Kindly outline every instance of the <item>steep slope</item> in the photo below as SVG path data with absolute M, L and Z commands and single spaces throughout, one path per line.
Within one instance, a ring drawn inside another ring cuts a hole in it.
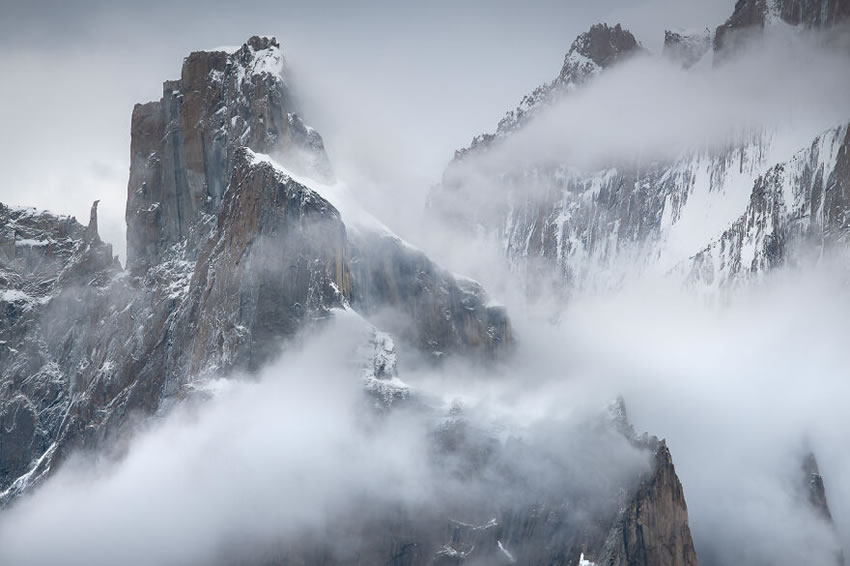
M 0 204 L 0 221 L 3 227 L 0 239 L 0 304 L 4 316 L 0 320 L 0 417 L 2 441 L 0 445 L 0 489 L 4 489 L 27 472 L 51 446 L 53 439 L 58 435 L 74 390 L 80 387 L 83 357 L 73 338 L 76 329 L 94 324 L 100 312 L 96 309 L 107 283 L 121 269 L 109 246 L 98 238 L 95 203 L 89 227 L 82 226 L 72 217 L 59 217 L 33 209 L 11 208 Z M 53 316 L 58 318 L 51 326 L 41 326 L 40 319 L 44 316 Z
M 795 250 L 809 246 L 822 252 L 833 246 L 846 244 L 850 218 L 850 129 L 845 125 L 824 133 L 812 142 L 810 147 L 797 153 L 790 161 L 773 166 L 756 180 L 749 204 L 744 212 L 723 234 L 695 256 L 691 265 L 690 279 L 706 284 L 725 284 L 751 276 L 795 258 Z

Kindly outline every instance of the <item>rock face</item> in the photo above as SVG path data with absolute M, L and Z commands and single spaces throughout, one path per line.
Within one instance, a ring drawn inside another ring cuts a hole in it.
M 395 334 L 416 344 L 420 350 L 438 358 L 455 353 L 474 355 L 478 352 L 485 352 L 488 358 L 496 356 L 512 341 L 510 324 L 504 308 L 497 305 L 490 305 L 485 291 L 476 281 L 452 275 L 433 263 L 424 253 L 411 247 L 396 237 L 379 233 L 357 233 L 350 237 L 349 256 L 351 260 L 352 280 L 350 301 L 353 307 L 368 316 L 389 310 L 403 317 L 390 316 L 384 325 Z
M 74 332 L 81 326 L 96 325 L 100 311 L 86 308 L 95 303 L 102 287 L 121 270 L 109 244 L 102 243 L 96 233 L 96 214 L 93 206 L 91 225 L 87 229 L 73 218 L 53 215 L 33 209 L 11 208 L 0 204 L 0 307 L 4 315 L 0 319 L 0 418 L 0 488 L 5 489 L 15 480 L 28 472 L 51 447 L 52 441 L 60 432 L 62 419 L 74 393 L 84 386 L 82 375 L 89 369 L 80 364 L 80 349 L 85 349 L 85 337 L 80 341 Z M 48 326 L 41 323 L 42 315 L 54 316 L 58 319 Z
M 338 212 L 315 192 L 280 174 L 272 165 L 255 161 L 249 150 L 240 148 L 234 158 L 230 190 L 226 191 L 215 229 L 200 251 L 189 291 L 197 301 L 196 327 L 198 332 L 189 373 L 197 375 L 209 370 L 210 361 L 221 357 L 221 364 L 257 369 L 277 352 L 277 347 L 308 323 L 329 316 L 329 309 L 343 307 L 350 293 L 351 277 L 346 254 L 346 231 Z

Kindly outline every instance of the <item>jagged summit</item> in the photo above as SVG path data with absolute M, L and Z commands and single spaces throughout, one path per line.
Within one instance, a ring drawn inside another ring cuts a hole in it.
M 592 26 L 588 31 L 581 34 L 574 40 L 565 58 L 564 64 L 559 76 L 560 80 L 564 83 L 580 83 L 600 69 L 609 67 L 640 49 L 640 45 L 631 32 L 617 24 L 611 28 L 605 23 Z
M 805 499 L 809 507 L 815 516 L 825 524 L 835 538 L 834 544 L 835 551 L 832 563 L 836 566 L 845 566 L 844 552 L 838 539 L 828 501 L 826 489 L 814 451 L 808 450 L 803 456 L 801 464 L 798 488 L 801 496 Z
M 801 485 L 808 496 L 808 500 L 812 508 L 818 516 L 831 523 L 832 518 L 827 499 L 823 478 L 820 473 L 819 466 L 816 458 L 814 452 L 808 451 L 804 457 L 802 463 L 802 478 Z

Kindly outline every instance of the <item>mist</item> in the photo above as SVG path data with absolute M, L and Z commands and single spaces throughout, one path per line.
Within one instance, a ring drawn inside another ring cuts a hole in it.
M 401 376 L 425 404 L 375 414 L 363 393 L 356 352 L 368 335 L 370 326 L 352 312 L 336 311 L 335 322 L 255 376 L 197 383 L 195 395 L 144 425 L 115 455 L 80 453 L 41 486 L 0 515 L 0 558 L 5 563 L 173 564 L 226 563 L 298 541 L 318 540 L 342 553 L 359 544 L 350 536 L 392 512 L 426 514 L 437 509 L 455 509 L 457 520 L 487 522 L 487 513 L 529 497 L 555 493 L 577 501 L 604 501 L 648 465 L 645 454 L 629 446 L 621 436 L 591 426 L 614 397 L 623 394 L 635 427 L 666 437 L 687 496 L 692 531 L 702 564 L 831 564 L 838 550 L 833 529 L 815 516 L 800 488 L 800 464 L 807 449 L 817 454 L 842 546 L 850 542 L 850 484 L 847 479 L 850 420 L 844 410 L 850 354 L 843 348 L 850 336 L 843 314 L 850 305 L 846 256 L 800 270 L 780 270 L 756 288 L 736 290 L 721 305 L 699 299 L 668 280 L 635 283 L 615 292 L 584 295 L 573 300 L 557 322 L 510 303 L 518 340 L 515 356 L 497 369 L 457 360 L 440 369 L 410 368 L 401 349 Z M 431 434 L 458 413 L 482 433 L 478 441 L 509 446 L 519 438 L 532 452 L 505 452 L 508 465 L 531 483 L 514 486 L 499 472 L 506 461 L 488 464 L 471 476 L 465 454 L 435 458 Z M 464 516 L 483 502 L 485 511 Z
M 78 453 L 47 482 L 0 515 L 0 562 L 11 564 L 169 564 L 228 563 L 274 556 L 275 548 L 292 548 L 299 541 L 317 540 L 332 552 L 347 555 L 358 552 L 356 535 L 402 512 L 421 516 L 451 510 L 450 519 L 486 523 L 501 506 L 553 495 L 586 502 L 579 507 L 582 517 L 603 510 L 639 473 L 649 470 L 648 456 L 610 428 L 593 426 L 592 412 L 528 414 L 513 410 L 495 418 L 485 397 L 464 400 L 433 389 L 422 389 L 421 397 L 437 399 L 432 407 L 415 405 L 386 413 L 374 411 L 360 381 L 357 351 L 369 337 L 370 325 L 353 312 L 337 310 L 333 323 L 257 375 L 196 383 L 194 395 L 138 428 L 128 444 L 93 453 Z M 472 429 L 458 454 L 442 454 L 434 444 L 434 435 L 447 434 L 440 422 L 455 423 L 461 410 Z M 465 450 L 492 444 L 495 429 L 505 448 L 505 461 L 481 462 Z M 512 458 L 517 447 L 545 457 L 529 460 Z M 419 376 L 425 382 L 434 382 L 433 376 Z M 523 478 L 516 486 L 510 478 Z

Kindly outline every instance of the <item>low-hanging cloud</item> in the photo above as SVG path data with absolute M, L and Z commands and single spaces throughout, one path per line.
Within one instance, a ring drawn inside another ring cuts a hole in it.
M 501 506 L 538 502 L 534 497 L 564 497 L 584 501 L 580 514 L 608 513 L 620 490 L 648 468 L 648 457 L 611 429 L 587 429 L 587 418 L 494 418 L 486 402 L 470 404 L 465 417 L 476 432 L 471 441 L 484 447 L 512 439 L 492 465 L 464 451 L 435 457 L 434 435 L 442 429 L 434 424 L 448 417 L 440 402 L 426 411 L 417 405 L 387 413 L 370 411 L 355 353 L 369 333 L 369 326 L 351 312 L 337 311 L 333 324 L 264 370 L 256 379 L 211 382 L 206 389 L 218 391 L 212 399 L 185 402 L 136 432 L 118 460 L 96 454 L 78 454 L 42 485 L 0 515 L 0 562 L 7 564 L 212 564 L 262 560 L 302 543 L 309 553 L 311 540 L 333 552 L 356 552 L 358 545 L 369 543 L 368 527 L 397 512 L 431 514 L 441 520 L 488 521 Z M 512 458 L 517 446 L 527 447 L 516 454 L 544 455 L 539 459 Z M 499 421 L 511 433 L 501 438 L 492 428 Z

